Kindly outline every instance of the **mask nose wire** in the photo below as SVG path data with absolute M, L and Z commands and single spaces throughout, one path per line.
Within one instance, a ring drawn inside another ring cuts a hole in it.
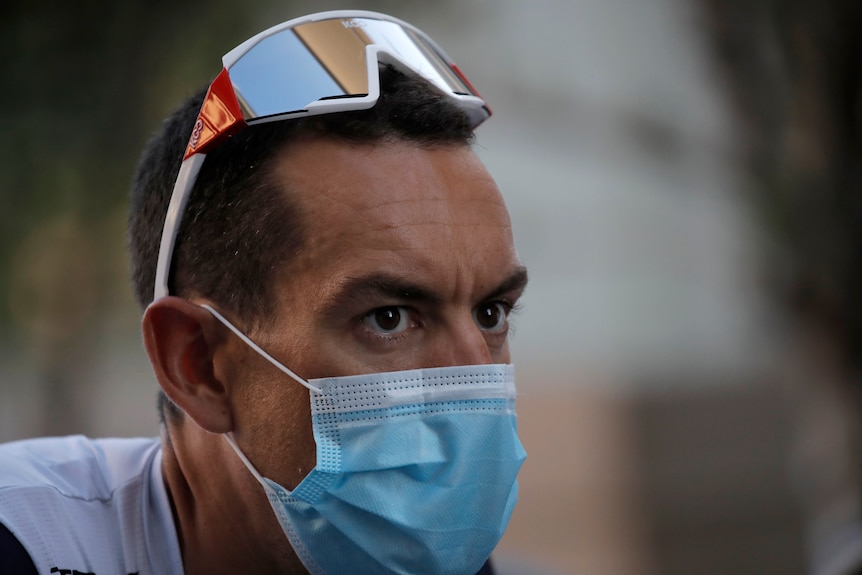
M 273 365 L 309 390 L 320 393 L 320 389 L 302 378 L 281 363 L 253 341 L 236 327 L 216 310 L 208 304 L 201 304 L 202 308 L 206 309 L 218 320 L 235 334 L 252 349 L 263 357 Z

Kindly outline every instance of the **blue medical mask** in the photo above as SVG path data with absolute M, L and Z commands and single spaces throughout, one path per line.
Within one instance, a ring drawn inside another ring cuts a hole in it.
M 511 365 L 460 366 L 305 380 L 284 367 L 209 306 L 203 306 L 261 355 L 310 390 L 313 431 L 317 447 L 317 465 L 292 491 L 260 475 L 229 435 L 225 436 L 246 466 L 263 486 L 277 518 L 302 563 L 312 575 L 369 574 L 475 574 L 482 567 L 503 534 L 517 499 L 517 473 L 526 456 L 516 431 L 514 372 Z

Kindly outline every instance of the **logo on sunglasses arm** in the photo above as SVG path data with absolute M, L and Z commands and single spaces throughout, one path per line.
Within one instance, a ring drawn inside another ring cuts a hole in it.
M 198 118 L 195 124 L 190 138 L 189 145 L 194 151 L 200 139 L 203 126 L 203 122 L 201 118 Z
M 342 20 L 342 24 L 346 29 L 365 27 L 366 23 L 362 21 L 355 19 L 347 19 Z

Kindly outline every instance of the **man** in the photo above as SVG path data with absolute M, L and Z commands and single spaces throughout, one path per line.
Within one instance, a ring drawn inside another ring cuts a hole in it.
M 487 558 L 501 536 L 516 500 L 515 476 L 524 457 L 515 429 L 507 321 L 526 284 L 526 273 L 515 252 L 507 211 L 496 185 L 469 147 L 473 128 L 490 114 L 484 103 L 429 38 L 405 23 L 378 14 L 355 12 L 312 15 L 268 30 L 225 56 L 225 69 L 205 94 L 194 97 L 169 119 L 144 153 L 134 183 L 130 222 L 130 240 L 136 293 L 144 309 L 143 339 L 161 389 L 160 408 L 164 425 L 160 441 L 65 438 L 18 442 L 0 450 L 0 550 L 25 573 L 492 573 Z

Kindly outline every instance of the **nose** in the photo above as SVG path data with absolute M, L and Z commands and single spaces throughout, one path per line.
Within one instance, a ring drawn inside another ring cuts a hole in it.
M 465 317 L 460 317 L 455 321 L 448 322 L 444 329 L 440 330 L 435 336 L 429 350 L 429 367 L 438 367 L 493 364 L 495 361 L 484 335 L 473 319 L 472 314 L 468 313 Z

